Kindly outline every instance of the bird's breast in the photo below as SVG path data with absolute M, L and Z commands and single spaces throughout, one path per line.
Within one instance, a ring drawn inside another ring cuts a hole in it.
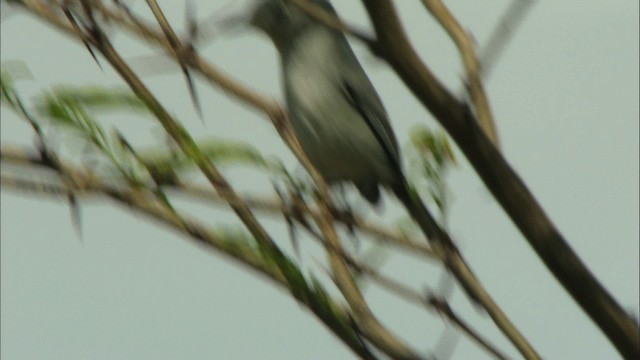
M 387 155 L 365 120 L 346 97 L 341 86 L 342 76 L 340 67 L 331 54 L 335 52 L 330 43 L 321 42 L 313 46 L 305 46 L 303 53 L 290 58 L 284 69 L 285 92 L 292 125 L 306 154 L 317 169 L 328 182 L 347 181 L 361 182 L 373 179 L 384 182 L 391 173 Z

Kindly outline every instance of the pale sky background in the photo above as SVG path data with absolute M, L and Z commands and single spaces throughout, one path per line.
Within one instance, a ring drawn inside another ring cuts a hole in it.
M 82 205 L 82 240 L 75 234 L 66 203 L 1 190 L 1 359 L 353 359 L 352 354 L 286 293 L 247 270 L 105 200 Z M 638 313 L 639 271 L 639 139 L 638 0 L 606 1 L 538 1 L 496 66 L 486 84 L 506 155 L 578 254 L 625 308 Z M 612 346 L 548 272 L 460 155 L 461 166 L 451 173 L 450 182 L 455 199 L 450 220 L 451 232 L 485 286 L 542 356 L 548 359 L 619 359 Z M 23 60 L 35 78 L 19 82 L 19 89 L 27 96 L 53 85 L 123 85 L 103 60 L 103 73 L 82 46 L 21 13 L 2 16 L 2 61 Z M 265 118 L 201 82 L 198 87 L 203 106 L 204 124 L 196 117 L 179 71 L 168 75 L 145 77 L 146 82 L 189 129 L 200 136 L 213 135 L 249 141 L 268 155 L 280 156 L 295 170 L 294 162 Z M 271 44 L 252 32 L 217 38 L 201 51 L 213 62 L 257 89 L 279 97 L 278 66 Z M 429 65 L 452 89 L 460 88 L 461 70 L 456 51 L 417 0 L 396 1 L 414 42 Z M 421 351 L 433 350 L 443 328 L 443 321 L 395 299 L 374 286 L 365 293 L 383 322 Z M 389 68 L 355 44 L 358 55 L 381 95 L 401 143 L 406 143 L 412 125 L 433 122 Z M 472 30 L 481 45 L 509 1 L 455 1 L 447 2 L 463 24 Z M 435 283 L 438 267 L 419 264 L 408 257 L 396 257 L 383 266 L 385 271 L 417 287 Z M 451 303 L 461 314 L 509 355 L 518 358 L 516 350 L 507 344 L 488 317 L 476 313 L 458 291 Z M 139 144 L 154 144 L 160 133 L 149 119 L 114 117 L 105 126 L 118 128 Z M 32 144 L 33 136 L 23 122 L 2 107 L 1 138 L 3 144 Z M 185 202 L 179 204 L 214 224 L 236 223 L 227 211 Z M 269 189 L 269 180 L 253 176 L 246 181 L 247 171 L 224 171 L 243 190 Z M 343 17 L 357 24 L 368 24 L 359 1 L 334 2 Z M 488 356 L 462 336 L 452 359 L 483 359 Z M 159 1 L 176 24 L 183 23 L 184 1 Z M 117 43 L 128 58 L 151 53 L 120 35 Z M 230 2 L 219 0 L 197 2 L 198 18 L 204 18 Z M 284 246 L 289 247 L 284 226 L 270 217 L 264 221 Z M 388 196 L 385 218 L 393 220 L 402 215 Z

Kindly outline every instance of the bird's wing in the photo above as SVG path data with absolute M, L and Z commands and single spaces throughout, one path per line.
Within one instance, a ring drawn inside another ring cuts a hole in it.
M 382 145 L 392 164 L 400 169 L 400 156 L 397 143 L 394 132 L 390 125 L 387 115 L 382 105 L 380 100 L 368 80 L 359 82 L 360 88 L 353 83 L 353 78 L 350 82 L 345 76 L 342 81 L 341 88 L 345 97 L 354 108 L 363 118 L 381 145 Z M 366 96 L 361 95 L 358 89 L 368 90 Z

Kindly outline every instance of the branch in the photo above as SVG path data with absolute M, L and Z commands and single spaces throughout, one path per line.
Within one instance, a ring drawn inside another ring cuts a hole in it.
M 574 299 L 600 328 L 623 356 L 630 359 L 640 357 L 640 333 L 638 327 L 608 292 L 591 273 L 563 237 L 523 182 L 488 138 L 477 126 L 477 121 L 466 105 L 456 100 L 422 62 L 406 36 L 390 0 L 363 0 L 376 31 L 381 53 L 407 86 L 450 134 L 488 188 L 549 269 Z
M 458 49 L 463 63 L 466 74 L 466 87 L 469 94 L 474 105 L 476 115 L 480 126 L 484 131 L 487 136 L 494 144 L 497 148 L 499 145 L 499 140 L 497 131 L 489 103 L 481 78 L 481 66 L 476 56 L 474 48 L 474 43 L 469 35 L 462 27 L 441 0 L 422 0 L 424 4 L 433 16 L 444 29 L 453 41 Z

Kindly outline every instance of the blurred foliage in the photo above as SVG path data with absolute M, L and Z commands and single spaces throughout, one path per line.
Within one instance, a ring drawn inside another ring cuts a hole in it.
M 117 174 L 131 184 L 141 185 L 149 179 L 149 175 L 159 183 L 168 183 L 175 182 L 180 174 L 196 169 L 195 164 L 175 146 L 163 143 L 150 148 L 136 149 L 124 134 L 115 129 L 106 131 L 99 120 L 100 115 L 115 113 L 142 115 L 150 114 L 145 104 L 127 89 L 112 89 L 95 86 L 71 87 L 56 87 L 37 95 L 32 109 L 27 107 L 16 91 L 14 80 L 20 74 L 16 71 L 2 69 L 2 103 L 7 105 L 23 117 L 28 113 L 31 122 L 36 122 L 40 127 L 45 123 L 75 136 L 90 145 L 83 151 L 99 155 L 102 160 L 107 160 L 105 167 L 93 167 L 104 176 L 113 177 Z M 265 157 L 255 147 L 243 142 L 209 137 L 196 142 L 203 154 L 218 166 L 246 166 L 267 172 L 271 175 L 286 179 L 290 177 L 279 160 Z
M 101 125 L 98 116 L 108 112 L 117 112 L 149 114 L 145 105 L 131 91 L 96 87 L 60 87 L 51 89 L 36 96 L 33 107 L 29 108 L 16 90 L 13 74 L 3 69 L 1 80 L 1 105 L 9 107 L 38 130 L 44 125 L 50 125 L 57 131 L 68 131 L 83 140 L 109 164 L 101 172 L 114 180 L 123 179 L 130 188 L 147 188 L 165 206 L 184 222 L 185 227 L 189 228 L 188 221 L 175 211 L 170 201 L 158 187 L 147 182 L 152 178 L 157 185 L 179 181 L 177 174 L 196 169 L 196 165 L 182 153 L 163 144 L 151 149 L 136 150 L 119 130 L 106 131 Z M 324 287 L 313 275 L 305 276 L 298 265 L 277 247 L 269 248 L 258 246 L 255 239 L 242 227 L 220 225 L 215 227 L 212 234 L 219 250 L 256 266 L 280 273 L 284 278 L 293 296 L 307 304 L 335 329 L 353 338 L 358 338 L 343 311 L 328 294 Z M 279 161 L 266 158 L 255 148 L 243 142 L 209 138 L 198 142 L 199 150 L 216 165 L 241 165 L 257 168 L 290 181 L 294 180 Z M 43 132 L 38 132 L 41 142 L 46 142 Z
M 451 145 L 447 136 L 442 130 L 434 131 L 423 125 L 419 125 L 413 128 L 410 135 L 410 146 L 407 147 L 406 153 L 409 166 L 407 173 L 408 177 L 420 193 L 428 195 L 435 203 L 440 211 L 441 216 L 445 217 L 450 201 L 450 193 L 448 188 L 446 179 L 449 169 L 456 164 L 456 162 Z

